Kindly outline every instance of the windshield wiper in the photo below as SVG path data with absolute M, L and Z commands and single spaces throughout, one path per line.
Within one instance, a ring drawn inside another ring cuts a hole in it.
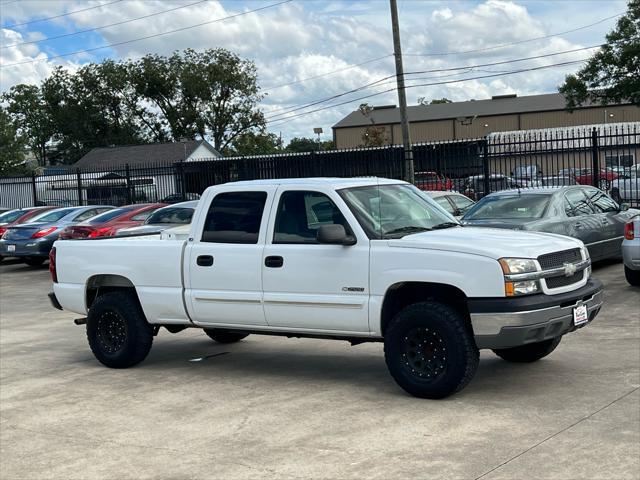
M 449 228 L 457 226 L 462 226 L 461 224 L 454 222 L 444 222 L 431 227 L 432 231 L 433 230 Z
M 431 230 L 430 229 L 430 228 L 418 226 L 406 226 L 398 228 L 385 232 L 385 235 L 405 233 L 414 233 Z

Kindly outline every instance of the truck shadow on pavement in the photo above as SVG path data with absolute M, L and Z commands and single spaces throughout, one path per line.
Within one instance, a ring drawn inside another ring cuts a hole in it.
M 188 375 L 191 380 L 205 382 L 210 381 L 235 387 L 239 379 L 246 383 L 262 385 L 266 388 L 281 388 L 304 389 L 311 385 L 315 388 L 343 390 L 359 390 L 370 393 L 407 396 L 395 383 L 387 371 L 381 344 L 372 344 L 347 348 L 352 350 L 339 351 L 339 347 L 325 345 L 330 341 L 314 340 L 287 340 L 295 344 L 289 348 L 281 342 L 276 343 L 269 337 L 256 338 L 233 345 L 212 345 L 208 342 L 193 341 L 193 337 L 183 343 L 172 341 L 157 342 L 145 361 L 133 369 L 136 377 L 160 378 Z M 536 377 L 535 392 L 539 396 L 554 390 L 554 383 L 562 381 L 562 377 L 572 375 L 572 367 L 559 359 L 551 356 L 534 364 L 510 364 L 494 356 L 491 352 L 483 351 L 476 376 L 468 387 L 450 399 L 456 399 L 478 395 L 504 396 L 525 395 L 533 388 L 532 377 Z M 509 383 L 509 388 L 505 390 L 505 382 Z

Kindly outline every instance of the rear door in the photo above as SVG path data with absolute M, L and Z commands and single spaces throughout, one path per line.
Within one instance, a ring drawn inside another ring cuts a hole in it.
M 368 332 L 369 264 L 369 242 L 363 232 L 359 230 L 355 220 L 342 200 L 335 191 L 293 190 L 280 189 L 276 198 L 275 218 L 271 223 L 264 253 L 263 273 L 264 306 L 267 323 L 273 327 L 283 327 L 299 330 L 321 330 L 329 332 Z M 320 225 L 342 224 L 347 232 L 356 236 L 358 243 L 350 246 L 319 244 L 315 238 Z
M 624 227 L 627 217 L 624 213 L 621 213 L 617 204 L 602 191 L 594 187 L 585 187 L 585 192 L 589 198 L 595 210 L 601 224 L 601 232 L 602 238 L 601 243 L 602 257 L 611 257 L 621 255 L 621 246 L 624 234 Z
M 582 187 L 576 187 L 568 190 L 565 194 L 563 198 L 565 214 L 567 218 L 566 222 L 564 226 L 566 235 L 579 239 L 587 246 L 591 257 L 599 259 L 602 255 L 602 244 L 603 236 L 601 230 L 602 223 L 600 218 L 596 214 L 594 208 L 588 199 Z
M 209 202 L 206 212 L 201 212 L 191 238 L 187 243 L 184 259 L 185 285 L 185 297 L 188 310 L 193 322 L 199 325 L 250 325 L 261 326 L 266 325 L 262 303 L 262 256 L 268 216 L 275 186 L 247 187 L 240 190 L 220 189 Z

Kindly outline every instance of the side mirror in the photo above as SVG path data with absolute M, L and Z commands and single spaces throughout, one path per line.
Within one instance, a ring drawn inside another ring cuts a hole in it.
M 619 209 L 622 213 L 622 211 L 626 211 L 630 208 L 628 204 L 624 203 L 623 203 L 619 205 Z
M 453 212 L 452 214 L 454 217 L 461 216 L 463 214 L 461 210 L 458 208 L 456 208 Z
M 355 244 L 356 240 L 353 236 L 347 235 L 344 227 L 339 224 L 332 224 L 330 225 L 321 225 L 317 232 L 317 241 L 321 244 L 330 244 L 350 246 Z

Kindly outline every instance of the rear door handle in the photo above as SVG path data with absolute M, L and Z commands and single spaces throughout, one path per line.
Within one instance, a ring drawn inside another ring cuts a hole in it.
M 279 256 L 267 256 L 265 259 L 265 266 L 271 268 L 278 268 L 282 267 L 284 262 L 283 257 Z
M 212 266 L 214 262 L 214 257 L 209 255 L 201 255 L 197 257 L 197 265 L 205 267 Z

